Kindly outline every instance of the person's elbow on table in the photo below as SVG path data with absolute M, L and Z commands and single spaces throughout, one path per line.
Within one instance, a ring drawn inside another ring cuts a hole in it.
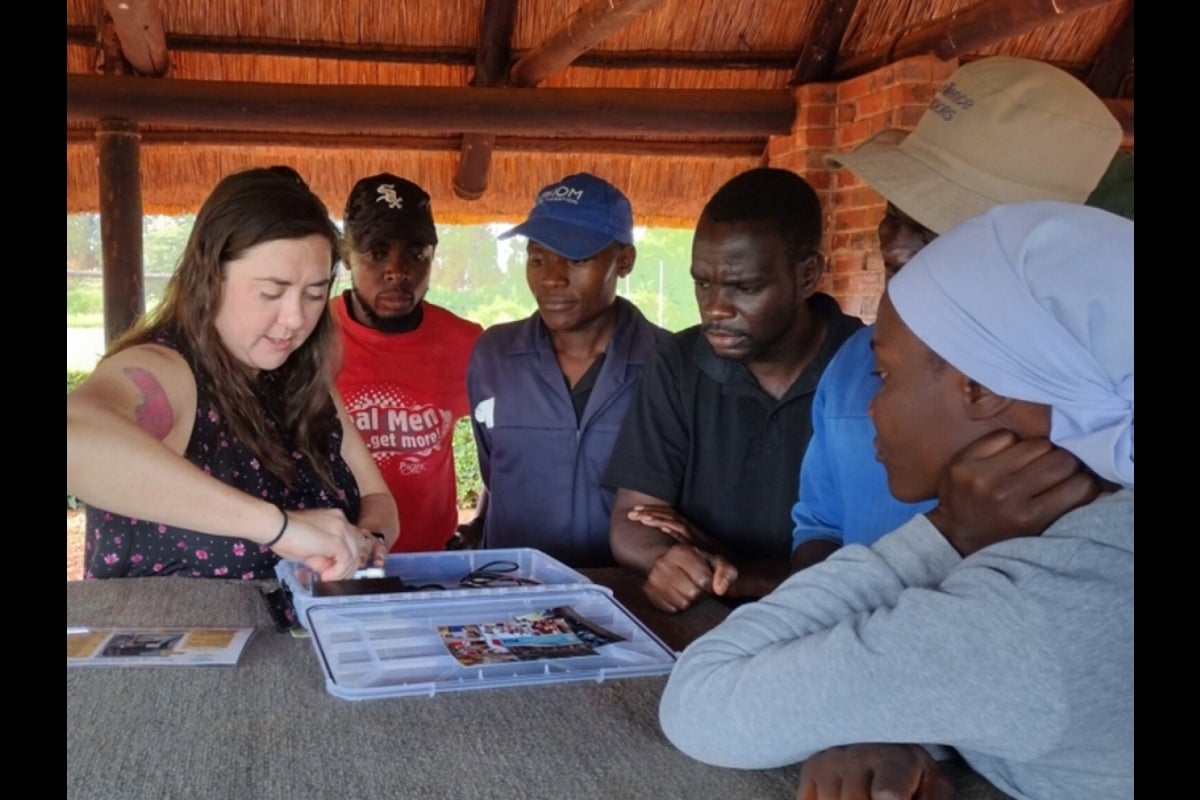
M 712 732 L 707 714 L 702 704 L 695 701 L 691 692 L 682 688 L 673 672 L 659 703 L 659 722 L 663 733 L 672 745 L 690 757 L 703 762 L 722 766 L 720 754 L 713 752 Z
M 712 668 L 687 663 L 685 655 L 670 677 L 659 706 L 659 722 L 663 733 L 676 748 L 693 759 L 716 766 L 745 769 L 760 769 L 773 768 L 797 762 L 802 758 L 785 757 L 763 745 L 763 732 L 775 728 L 776 710 L 768 706 L 775 700 L 766 701 L 768 705 L 758 710 L 742 708 L 730 714 L 729 692 L 713 680 Z

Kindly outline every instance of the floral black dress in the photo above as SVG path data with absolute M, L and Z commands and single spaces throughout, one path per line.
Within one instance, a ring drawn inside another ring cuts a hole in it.
M 118 515 L 90 505 L 86 508 L 85 579 L 164 575 L 250 579 L 274 577 L 274 568 L 279 559 L 272 551 L 248 540 L 207 534 Z M 341 426 L 334 423 L 328 442 L 330 468 L 338 490 L 335 494 L 324 485 L 311 462 L 298 451 L 292 453 L 298 469 L 295 485 L 290 489 L 266 469 L 220 417 L 208 394 L 197 380 L 197 407 L 194 427 L 184 455 L 187 460 L 230 485 L 291 510 L 328 507 L 342 508 L 349 520 L 356 523 L 360 510 L 360 494 L 351 470 L 340 454 L 343 434 Z M 181 344 L 166 337 L 156 342 L 181 352 L 197 375 L 200 368 Z M 270 374 L 260 381 L 269 396 L 263 400 L 271 406 L 278 398 Z M 170 487 L 146 487 L 146 491 L 170 491 Z

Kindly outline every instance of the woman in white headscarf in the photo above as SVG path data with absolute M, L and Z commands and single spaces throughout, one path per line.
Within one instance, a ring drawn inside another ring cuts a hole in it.
M 924 249 L 888 286 L 873 342 L 883 386 L 871 406 L 879 457 L 887 469 L 890 489 L 902 501 L 939 497 L 939 505 L 867 548 L 853 546 L 794 576 L 766 599 L 741 609 L 685 651 L 666 688 L 659 713 L 664 730 L 675 744 L 700 761 L 756 769 L 802 761 L 825 749 L 858 743 L 934 742 L 955 747 L 975 771 L 1007 794 L 1022 798 L 1126 798 L 1133 794 L 1133 223 L 1094 208 L 1047 202 L 1002 206 L 951 230 Z M 1012 503 L 1015 496 L 1030 507 L 1028 527 L 1020 531 L 987 529 L 986 505 Z M 870 782 L 872 773 L 851 755 L 835 780 Z M 914 762 L 912 796 L 938 781 L 929 763 Z M 836 797 L 805 768 L 801 796 Z M 973 494 L 982 504 L 960 502 L 963 485 Z

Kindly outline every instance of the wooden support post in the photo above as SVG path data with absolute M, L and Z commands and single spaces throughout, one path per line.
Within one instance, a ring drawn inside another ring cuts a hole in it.
M 128 75 L 133 73 L 132 65 L 126 60 L 122 51 L 117 29 L 112 18 L 104 8 L 97 6 L 98 18 L 95 33 L 96 57 L 96 74 L 111 75 Z
M 1003 41 L 1055 21 L 1067 19 L 1083 11 L 1110 3 L 1116 0 L 984 0 L 979 3 L 902 34 L 886 49 L 864 53 L 837 60 L 833 77 L 840 80 L 856 76 L 893 62 L 916 55 L 931 54 L 944 61 Z
M 465 200 L 477 200 L 486 192 L 489 180 L 491 157 L 497 138 L 495 134 L 481 133 L 465 133 L 462 139 L 459 155 L 459 159 L 452 186 L 455 195 Z
M 143 245 L 139 158 L 139 136 L 136 123 L 117 119 L 105 119 L 98 124 L 97 133 L 105 336 L 106 344 L 125 332 L 144 311 Z
M 856 8 L 858 0 L 826 0 L 815 23 L 809 40 L 804 44 L 801 56 L 794 69 L 789 85 L 799 86 L 812 82 L 826 81 L 831 73 L 837 54 L 841 48 L 843 37 Z
M 515 18 L 516 0 L 487 0 L 481 21 L 480 44 L 471 85 L 478 87 L 502 86 L 506 80 L 511 56 L 511 36 Z M 496 140 L 495 133 L 465 133 L 461 144 L 459 161 L 452 184 L 454 193 L 462 199 L 475 200 L 482 196 L 487 189 L 492 151 Z
M 554 31 L 542 45 L 526 54 L 513 66 L 508 79 L 511 86 L 530 88 L 565 68 L 576 58 L 593 47 L 605 37 L 628 24 L 658 4 L 662 0 L 591 0 Z M 503 54 L 503 66 L 507 66 L 514 8 L 497 9 L 490 21 L 488 16 L 497 0 L 491 0 L 485 10 L 481 50 L 474 83 L 478 86 L 493 86 L 502 84 L 504 76 L 494 69 Z M 492 152 L 496 141 L 496 133 L 465 133 L 453 186 L 456 195 L 467 200 L 479 199 L 486 190 Z M 507 21 L 498 16 L 502 13 L 507 14 Z
M 138 74 L 145 76 L 164 77 L 170 72 L 170 61 L 166 43 L 166 35 L 158 0 L 104 0 L 104 6 L 110 16 L 123 56 Z
M 519 87 L 532 87 L 569 66 L 578 56 L 591 49 L 607 36 L 619 30 L 659 4 L 663 0 L 592 0 L 582 6 L 568 19 L 557 27 L 541 45 L 525 54 L 511 69 L 510 84 Z

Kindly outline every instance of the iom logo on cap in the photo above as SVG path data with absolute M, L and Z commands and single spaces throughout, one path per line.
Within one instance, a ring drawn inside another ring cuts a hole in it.
M 397 195 L 394 184 L 382 184 L 377 187 L 377 193 L 381 196 L 376 199 L 376 202 L 385 202 L 393 209 L 403 209 L 403 198 Z
M 959 110 L 969 110 L 974 104 L 974 100 L 952 81 L 944 85 L 939 91 L 939 96 L 935 96 L 930 105 L 929 110 L 946 121 L 951 121 Z
M 578 204 L 583 198 L 584 191 L 580 189 L 575 189 L 565 185 L 560 185 L 542 192 L 537 199 L 537 203 L 562 202 L 568 202 L 572 204 Z

